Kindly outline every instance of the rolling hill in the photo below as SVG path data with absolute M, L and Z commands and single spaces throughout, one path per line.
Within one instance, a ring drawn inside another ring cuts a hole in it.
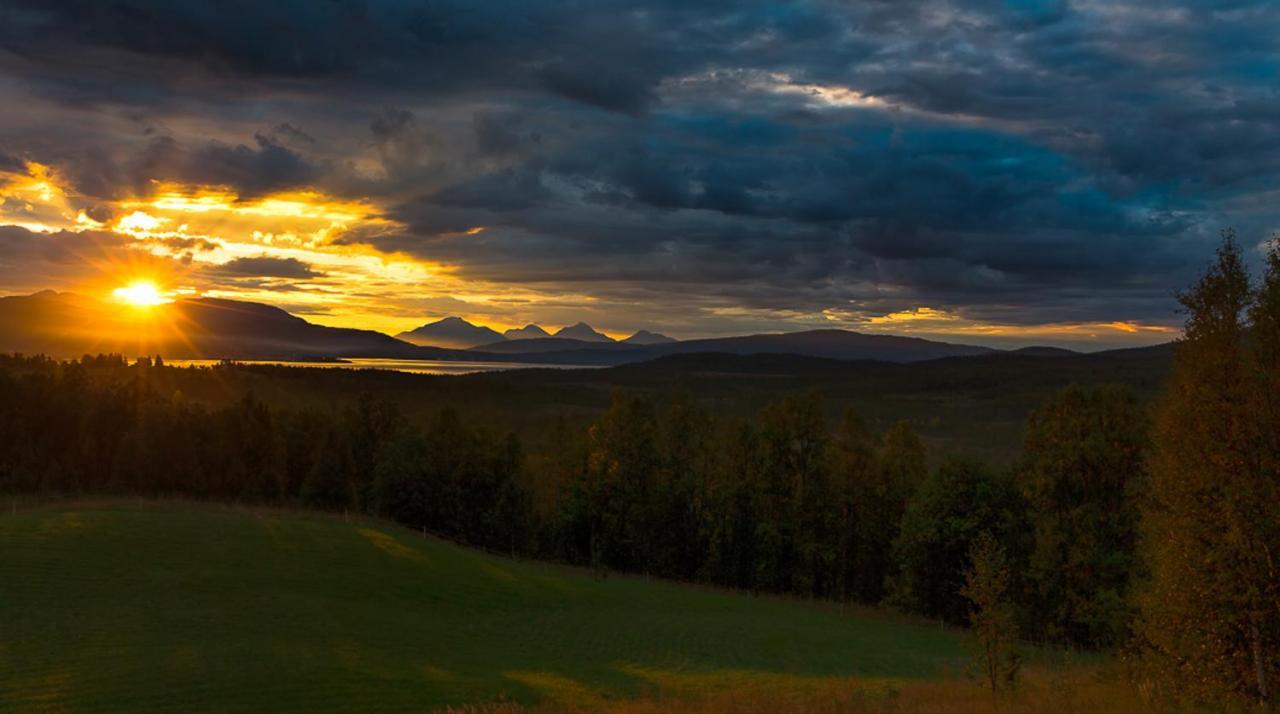
M 835 329 L 663 342 L 657 334 L 640 332 L 644 340 L 616 342 L 582 323 L 560 330 L 555 337 L 507 339 L 493 331 L 452 317 L 401 335 L 418 341 L 462 345 L 478 340 L 495 340 L 469 349 L 416 345 L 376 331 L 319 326 L 273 306 L 214 298 L 186 298 L 146 311 L 72 294 L 47 291 L 31 295 L 0 298 L 0 352 L 43 353 L 59 357 L 76 357 L 86 353 L 117 352 L 128 355 L 157 354 L 171 358 L 213 358 L 303 360 L 354 358 L 420 359 L 471 362 L 515 362 L 552 365 L 607 366 L 637 363 L 678 354 L 790 355 L 848 361 L 859 360 L 910 363 L 948 358 L 1014 354 L 1039 358 L 1068 356 L 1076 353 L 1054 348 L 1028 348 L 1011 353 L 991 348 L 891 335 L 867 334 Z
M 950 357 L 984 355 L 999 352 L 991 348 L 939 342 L 920 338 L 875 334 L 868 334 L 836 329 L 826 329 L 789 333 L 767 334 L 685 341 L 659 347 L 654 349 L 663 355 L 687 353 L 766 354 L 790 354 L 844 360 L 876 360 L 896 362 L 915 362 Z
M 765 354 L 785 354 L 841 360 L 872 360 L 906 363 L 953 357 L 964 357 L 997 354 L 1003 352 L 992 348 L 940 342 L 919 338 L 877 334 L 868 334 L 836 329 L 791 332 L 667 342 L 654 344 L 562 342 L 550 340 L 528 340 L 518 348 L 529 362 L 542 361 L 561 364 L 616 365 L 645 361 L 675 354 L 709 353 L 742 355 Z M 476 351 L 498 351 L 504 348 L 499 345 L 480 346 Z
M 621 341 L 626 344 L 641 345 L 648 345 L 669 344 L 677 342 L 677 340 L 662 334 L 641 329 Z
M 412 711 L 500 699 L 582 705 L 661 691 L 694 696 L 741 688 L 808 689 L 842 681 L 878 688 L 957 669 L 968 653 L 965 634 L 902 622 L 876 612 L 845 616 L 817 606 L 623 577 L 597 579 L 581 571 L 482 554 L 384 523 L 279 511 L 181 505 L 104 503 L 48 507 L 0 515 L 0 595 L 6 614 L 0 645 L 0 711 Z
M 87 353 L 116 352 L 129 355 L 158 354 L 173 358 L 320 359 L 356 356 L 399 358 L 447 358 L 450 352 L 416 347 L 379 332 L 316 325 L 269 305 L 211 298 L 181 299 L 153 311 L 136 310 L 73 294 L 47 291 L 32 295 L 0 298 L 0 352 L 46 353 L 55 356 L 72 357 Z

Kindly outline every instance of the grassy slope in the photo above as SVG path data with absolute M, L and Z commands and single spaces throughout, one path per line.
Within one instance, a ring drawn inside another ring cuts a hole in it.
M 596 579 L 574 570 L 491 557 L 385 525 L 294 513 L 199 506 L 80 505 L 0 514 L 0 711 L 276 710 L 420 711 L 433 705 L 491 700 L 588 702 L 665 690 L 697 695 L 750 683 L 784 689 L 811 687 L 854 676 L 874 687 L 887 680 L 927 677 L 956 668 L 966 653 L 964 635 L 867 615 L 846 617 L 817 607 L 626 578 Z

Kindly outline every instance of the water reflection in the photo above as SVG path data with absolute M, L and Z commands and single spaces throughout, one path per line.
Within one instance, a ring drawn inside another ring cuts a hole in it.
M 328 361 L 234 360 L 237 364 L 256 365 L 272 365 L 325 368 L 366 369 L 379 369 L 421 374 L 444 375 L 455 375 L 521 369 L 591 369 L 596 367 L 576 365 L 564 365 L 509 362 L 475 362 L 362 358 L 347 358 L 341 361 Z M 183 360 L 166 360 L 167 365 L 182 367 L 211 367 L 221 364 L 223 360 L 197 359 Z

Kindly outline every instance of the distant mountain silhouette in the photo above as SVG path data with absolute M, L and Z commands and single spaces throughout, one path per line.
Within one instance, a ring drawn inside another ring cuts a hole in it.
M 74 294 L 47 291 L 33 295 L 0 298 L 0 351 L 50 354 L 59 357 L 76 357 L 86 353 L 113 352 L 134 356 L 156 353 L 170 358 L 323 359 L 351 356 L 410 358 L 447 358 L 453 351 L 416 347 L 376 331 L 316 326 L 275 307 L 260 304 L 210 298 L 185 299 L 144 311 Z
M 531 323 L 521 328 L 515 328 L 504 331 L 503 336 L 508 340 L 517 340 L 546 338 L 550 337 L 550 333 L 536 324 Z
M 668 344 L 677 342 L 677 340 L 661 334 L 642 329 L 620 342 L 635 345 L 649 345 Z
M 473 353 L 543 355 L 549 354 L 570 355 L 595 351 L 622 352 L 639 349 L 641 347 L 617 342 L 603 343 L 557 337 L 546 337 L 502 341 L 478 346 L 469 351 Z M 624 359 L 610 363 L 619 363 L 629 360 Z M 597 362 L 590 361 L 583 364 L 594 364 Z
M 415 345 L 459 349 L 467 349 L 479 345 L 502 341 L 503 335 L 487 327 L 475 325 L 459 317 L 449 317 L 424 325 L 413 330 L 400 333 L 395 338 Z
M 734 354 L 792 354 L 843 360 L 878 360 L 898 362 L 911 362 L 958 356 L 972 356 L 1000 352 L 992 348 L 939 342 L 918 338 L 892 335 L 870 334 L 834 329 L 825 329 L 790 333 L 762 334 L 745 336 L 684 341 L 652 348 L 662 354 L 671 354 L 701 352 L 716 352 Z
M 1077 355 L 1081 353 L 1069 349 L 1046 346 L 1030 346 L 1010 351 L 1014 354 L 1043 357 L 1064 357 Z
M 615 340 L 597 331 L 589 325 L 584 322 L 580 322 L 576 324 L 562 328 L 554 334 L 554 337 L 568 339 L 580 340 L 586 342 L 613 343 Z
M 643 361 L 673 354 L 712 353 L 743 355 L 764 354 L 787 354 L 841 360 L 873 360 L 897 362 L 915 362 L 942 358 L 995 354 L 1003 351 L 984 347 L 946 343 L 917 338 L 875 334 L 866 334 L 843 330 L 815 330 L 803 332 L 768 334 L 694 340 L 649 345 L 568 343 L 552 340 L 535 341 L 523 349 L 524 361 L 561 364 L 614 365 Z M 488 345 L 475 350 L 498 350 L 500 346 Z
M 582 323 L 562 330 L 554 337 L 507 340 L 493 331 L 458 320 L 443 320 L 423 328 L 465 330 L 497 340 L 466 350 L 414 345 L 375 331 L 319 326 L 269 305 L 212 298 L 184 299 L 146 311 L 85 296 L 47 291 L 32 295 L 0 298 L 0 352 L 42 353 L 57 357 L 76 357 L 88 353 L 114 352 L 132 356 L 159 354 L 167 358 L 315 360 L 350 357 L 515 362 L 554 365 L 609 366 L 642 362 L 672 355 L 705 354 L 714 362 L 716 355 L 786 355 L 844 361 L 865 360 L 906 363 L 940 359 L 989 355 L 1010 359 L 1036 359 L 1079 356 L 1066 349 L 1036 347 L 1010 351 L 908 337 L 835 330 L 821 330 L 646 344 L 613 341 Z M 559 336 L 567 334 L 588 336 L 589 340 Z
M 701 353 L 744 355 L 782 354 L 847 361 L 866 360 L 908 363 L 958 357 L 1011 354 L 1007 351 L 987 347 L 940 342 L 920 338 L 878 334 L 867 334 L 843 330 L 816 330 L 791 333 L 766 334 L 661 343 L 644 345 L 624 342 L 591 342 L 584 340 L 569 340 L 558 337 L 536 340 L 511 341 L 479 347 L 469 351 L 479 359 L 483 353 L 519 355 L 519 361 L 552 364 L 611 365 L 639 362 L 670 355 Z M 1032 348 L 1015 354 L 1034 357 L 1072 356 L 1072 351 L 1053 348 Z

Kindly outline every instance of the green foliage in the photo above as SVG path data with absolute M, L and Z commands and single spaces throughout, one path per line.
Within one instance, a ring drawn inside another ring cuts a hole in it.
M 252 393 L 219 408 L 191 400 L 175 389 L 173 373 L 191 371 L 164 367 L 158 360 L 128 365 L 116 358 L 89 358 L 64 364 L 40 359 L 0 361 L 0 423 L 8 427 L 0 437 L 0 491 L 66 494 L 180 496 L 255 504 L 297 504 L 324 510 L 381 513 L 410 525 L 506 552 L 528 552 L 531 526 L 527 494 L 516 484 L 523 464 L 522 448 L 514 437 L 497 437 L 463 425 L 457 413 L 446 408 L 425 426 L 411 424 L 393 403 L 359 394 L 348 407 L 328 411 L 274 408 Z
M 926 472 L 924 448 L 919 439 L 906 423 L 898 423 L 885 436 L 882 446 L 858 416 L 851 411 L 846 413 L 833 441 L 833 462 L 832 507 L 835 519 L 836 591 L 841 600 L 851 599 L 863 602 L 878 602 L 884 597 L 886 581 L 895 571 L 892 549 L 908 501 L 923 480 Z
M 834 590 L 840 600 L 863 599 L 877 602 L 880 598 L 878 580 L 883 581 L 884 573 L 876 561 L 873 526 L 875 516 L 882 515 L 879 511 L 886 504 L 877 502 L 877 476 L 882 472 L 876 460 L 876 442 L 862 420 L 850 410 L 845 415 L 832 442 L 832 502 L 835 579 Z M 889 528 L 896 532 L 896 519 Z M 894 514 L 890 511 L 884 515 L 892 519 Z
M 853 409 L 832 430 L 826 401 L 814 391 L 792 393 L 765 403 L 748 419 L 711 411 L 684 394 L 660 403 L 640 391 L 614 394 L 607 410 L 592 421 L 569 415 L 547 420 L 550 441 L 532 449 L 514 437 L 477 428 L 467 409 L 404 410 L 405 401 L 354 389 L 388 383 L 412 389 L 455 389 L 460 382 L 385 373 L 336 375 L 319 370 L 233 367 L 204 370 L 138 365 L 103 356 L 70 363 L 0 357 L 0 380 L 10 388 L 0 400 L 0 424 L 16 425 L 13 433 L 0 433 L 0 490 L 67 493 L 170 495 L 239 502 L 296 505 L 389 517 L 410 527 L 507 553 L 557 559 L 606 571 L 634 572 L 750 590 L 868 603 L 889 599 L 909 610 L 963 624 L 968 606 L 958 594 L 972 539 L 990 530 L 1020 564 L 1030 551 L 1023 501 L 1010 478 L 971 460 L 950 460 L 930 475 L 924 445 L 911 426 L 900 421 L 883 434 Z M 1134 405 L 1108 398 L 1101 402 L 1102 423 L 1088 415 L 1045 428 L 1079 432 L 1089 448 L 1077 455 L 1051 439 L 1030 438 L 1035 474 L 1048 482 L 1087 467 L 1098 485 L 1130 480 L 1110 470 L 1128 464 L 1127 442 L 1100 437 Z M 1072 546 L 1112 540 L 1112 521 L 1090 510 L 1106 500 L 1093 485 L 1085 492 L 1067 491 L 1061 503 L 1040 499 L 1044 511 L 1054 511 L 1056 533 L 1076 532 Z M 1099 556 L 1098 572 L 1078 573 L 1027 604 L 1073 623 L 1082 607 L 1062 602 L 1122 566 Z M 1112 633 L 1125 609 L 1099 596 L 1083 626 Z M 209 376 L 230 381 L 252 377 L 253 393 L 225 402 L 207 392 Z M 290 406 L 282 395 L 329 380 L 326 406 Z M 1059 552 L 1047 547 L 1039 556 L 1047 573 Z M 1052 637 L 1078 637 L 1064 627 L 1040 633 Z M 1090 630 L 1075 641 L 1104 642 Z M 467 380 L 482 395 L 489 381 Z
M 1025 506 L 1009 476 L 993 471 L 972 460 L 952 457 L 929 476 L 907 506 L 893 550 L 898 572 L 891 584 L 890 601 L 905 609 L 959 624 L 967 621 L 969 605 L 960 594 L 970 550 L 980 534 L 986 532 L 1010 548 L 1015 559 L 1024 547 Z
M 1139 630 L 1147 661 L 1168 687 L 1183 696 L 1211 699 L 1229 692 L 1273 705 L 1280 672 L 1280 530 L 1280 376 L 1275 326 L 1280 319 L 1280 258 L 1273 247 L 1262 287 L 1253 291 L 1234 235 L 1227 233 L 1215 261 L 1193 289 L 1179 297 L 1188 314 L 1185 337 L 1178 346 L 1172 378 L 1156 421 L 1149 502 L 1143 513 L 1144 549 L 1152 573 L 1142 598 Z
M 1075 387 L 1060 392 L 1037 409 L 1029 419 L 1018 484 L 1028 504 L 1034 537 L 1028 572 L 1030 587 L 1029 620 L 1042 637 L 1089 647 L 1111 647 L 1126 640 L 1131 619 L 1129 589 L 1136 570 L 1135 553 L 1147 434 L 1146 416 L 1131 391 L 1125 387 L 1111 386 L 1088 389 Z
M 555 516 L 560 557 L 603 570 L 627 570 L 683 579 L 697 579 L 731 587 L 873 603 L 881 600 L 884 582 L 893 565 L 888 551 L 909 495 L 924 469 L 923 447 L 906 424 L 896 426 L 883 447 L 851 412 L 833 439 L 824 419 L 821 400 L 814 392 L 787 396 L 764 407 L 755 423 L 719 421 L 681 396 L 663 410 L 637 395 L 615 395 L 611 409 L 588 429 L 588 456 L 575 475 L 569 462 Z
M 964 584 L 959 593 L 971 603 L 969 620 L 980 647 L 979 664 L 995 701 L 1001 692 L 1013 688 L 1022 660 L 1018 650 L 1017 613 L 1010 597 L 1011 572 L 1009 563 L 1004 549 L 989 532 L 983 531 L 974 541 L 968 553 L 969 565 L 964 574 Z
M 700 571 L 706 581 L 746 589 L 757 589 L 759 534 L 757 526 L 758 492 L 763 480 L 760 475 L 759 440 L 752 424 L 743 422 L 728 426 L 717 435 L 713 451 L 718 457 L 705 475 L 703 532 L 706 543 L 706 558 Z
M 655 411 L 647 400 L 617 394 L 608 412 L 590 428 L 587 471 L 583 475 L 580 487 L 586 509 L 587 550 L 593 566 L 646 572 L 651 568 L 650 526 L 654 526 L 651 502 L 661 461 L 658 451 L 658 429 Z
M 830 527 L 827 508 L 830 491 L 827 462 L 829 435 L 822 413 L 820 395 L 811 392 L 787 396 L 767 406 L 760 415 L 758 456 L 761 462 L 757 473 L 764 479 L 757 493 L 757 539 L 759 551 L 757 585 L 767 590 L 815 595 L 827 592 L 833 557 L 829 544 Z

